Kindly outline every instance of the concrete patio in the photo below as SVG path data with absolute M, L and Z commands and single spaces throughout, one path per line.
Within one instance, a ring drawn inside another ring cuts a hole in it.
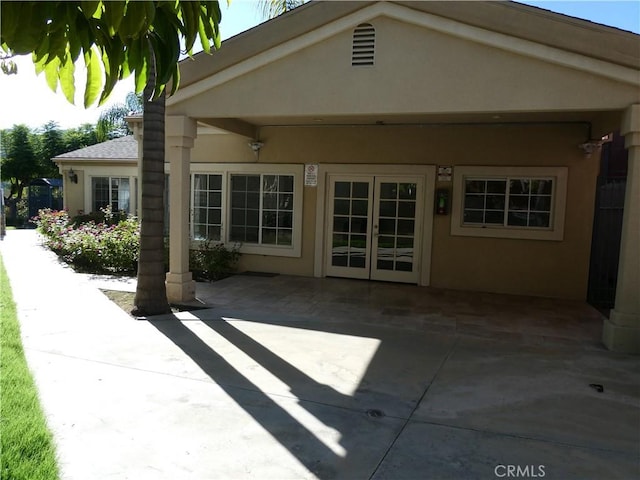
M 522 476 L 567 479 L 636 478 L 640 472 L 640 357 L 609 352 L 601 345 L 602 316 L 582 302 L 449 291 L 414 286 L 339 279 L 318 279 L 281 276 L 237 275 L 216 283 L 198 283 L 197 296 L 208 308 L 136 321 L 107 299 L 99 288 L 133 290 L 134 281 L 76 274 L 40 245 L 34 231 L 10 231 L 0 247 L 18 309 L 26 351 L 58 449 L 64 479 L 357 479 L 478 479 Z

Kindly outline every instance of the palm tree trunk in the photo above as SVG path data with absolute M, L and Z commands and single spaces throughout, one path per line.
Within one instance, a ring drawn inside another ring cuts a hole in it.
M 164 173 L 165 147 L 165 92 L 152 102 L 155 80 L 155 72 L 151 66 L 148 81 L 144 91 L 143 136 L 142 174 L 141 185 L 141 230 L 136 292 L 132 314 L 139 316 L 145 316 L 169 313 L 171 310 L 167 299 L 165 282 L 164 227 L 164 211 L 163 198 L 165 182 Z

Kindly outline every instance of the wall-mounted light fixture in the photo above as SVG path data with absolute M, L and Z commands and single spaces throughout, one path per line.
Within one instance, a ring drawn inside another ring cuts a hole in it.
M 264 146 L 264 143 L 260 141 L 256 140 L 254 140 L 248 143 L 248 144 L 254 153 L 257 155 L 262 147 Z
M 589 139 L 583 143 L 579 144 L 578 147 L 583 153 L 586 158 L 590 158 L 593 153 L 602 147 L 603 144 L 606 143 L 611 142 L 613 138 L 613 134 L 607 134 L 598 139 Z
M 78 182 L 78 175 L 72 170 L 74 169 L 70 169 L 67 175 L 68 175 L 68 179 L 69 179 L 71 183 L 77 184 Z

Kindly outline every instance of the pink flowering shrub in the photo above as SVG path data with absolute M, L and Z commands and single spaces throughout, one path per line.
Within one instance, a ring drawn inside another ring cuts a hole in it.
M 139 250 L 140 229 L 138 220 L 131 216 L 112 224 L 107 223 L 113 216 L 108 208 L 103 213 L 106 220 L 98 223 L 91 221 L 77 224 L 73 222 L 65 211 L 53 211 L 49 209 L 42 209 L 33 220 L 40 232 L 45 238 L 45 244 L 65 261 L 79 270 L 94 273 L 134 273 L 137 269 Z

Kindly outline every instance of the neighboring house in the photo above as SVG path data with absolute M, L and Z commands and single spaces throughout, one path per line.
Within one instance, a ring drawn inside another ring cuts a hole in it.
M 87 213 L 100 211 L 100 209 L 110 205 L 113 211 L 123 211 L 134 214 L 137 210 L 138 144 L 133 136 L 126 136 L 58 155 L 52 159 L 57 165 L 64 181 L 63 196 L 63 204 L 65 209 L 69 211 L 72 216 Z
M 192 239 L 208 238 L 242 246 L 242 269 L 319 277 L 330 276 L 411 283 L 446 288 L 584 300 L 586 296 L 600 150 L 604 137 L 617 130 L 625 137 L 629 160 L 616 304 L 604 326 L 604 342 L 612 349 L 640 352 L 640 36 L 631 33 L 512 2 L 357 2 L 312 2 L 228 40 L 215 55 L 200 54 L 181 63 L 181 89 L 167 101 L 166 142 L 170 190 L 170 235 L 172 268 L 166 279 L 170 300 L 185 301 L 194 296 L 185 244 Z

